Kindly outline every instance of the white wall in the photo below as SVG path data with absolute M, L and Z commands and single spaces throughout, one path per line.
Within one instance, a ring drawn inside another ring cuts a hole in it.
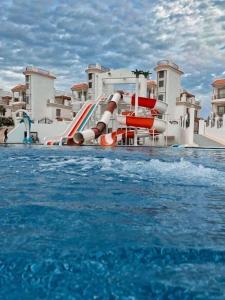
M 61 135 L 66 129 L 70 123 L 71 122 L 55 122 L 52 124 L 38 124 L 36 123 L 31 125 L 31 132 L 38 132 L 38 136 L 41 144 L 42 142 L 43 144 L 45 136 L 46 137 L 52 137 Z M 9 133 L 8 138 L 8 142 L 11 143 L 22 143 L 24 138 L 24 133 L 26 130 L 24 123 L 20 123 Z
M 50 100 L 55 98 L 54 82 L 54 78 L 50 78 L 38 74 L 32 73 L 31 75 L 30 73 L 31 79 L 30 83 L 31 107 L 31 116 L 34 121 L 37 121 L 48 116 L 47 111 L 47 100 L 50 99 Z
M 63 118 L 67 119 L 71 119 L 71 121 L 73 117 L 72 113 L 72 109 L 68 108 L 68 109 L 60 107 L 52 106 L 48 106 L 47 109 L 47 117 L 51 119 L 51 120 L 55 120 L 56 118 L 56 109 L 60 109 L 61 111 L 61 113 L 60 118 L 65 119 Z
M 96 74 L 95 83 L 95 92 L 96 98 L 102 95 L 103 94 L 109 95 L 114 92 L 115 92 L 115 85 L 122 85 L 133 84 L 133 86 L 136 82 L 136 78 L 134 74 L 129 70 L 125 69 L 119 69 L 115 70 L 110 70 L 110 72 L 107 72 Z M 139 79 L 139 84 L 140 96 L 146 97 L 147 95 L 147 80 L 142 74 Z M 123 89 L 123 87 L 120 88 Z
M 212 127 L 210 126 L 206 127 L 206 125 L 203 130 L 202 128 L 202 131 L 206 137 L 208 137 L 215 141 L 216 141 L 224 145 L 225 145 L 225 119 L 223 124 L 224 124 L 221 128 L 217 128 L 217 126 Z M 203 128 L 203 124 L 201 127 Z
M 180 105 L 180 104 L 176 106 L 175 117 L 174 115 L 174 120 L 179 121 L 180 121 L 180 117 L 183 116 L 183 118 L 186 114 L 186 107 L 184 103 L 184 105 Z
M 177 116 L 176 111 L 176 98 L 180 96 L 181 89 L 180 76 L 177 72 L 170 69 L 168 69 L 167 72 L 166 94 L 166 101 L 168 104 L 167 115 L 168 113 L 169 120 L 176 120 Z

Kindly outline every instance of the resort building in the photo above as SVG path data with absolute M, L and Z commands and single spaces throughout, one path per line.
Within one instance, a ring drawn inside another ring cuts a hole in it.
M 199 112 L 201 108 L 200 101 L 196 100 L 194 95 L 182 88 L 181 83 L 181 76 L 185 73 L 174 63 L 167 60 L 163 60 L 158 62 L 155 68 L 154 67 L 156 80 L 145 78 L 142 74 L 139 79 L 140 91 L 139 96 L 154 98 L 166 102 L 168 106 L 166 114 L 164 117 L 168 122 L 167 134 L 163 136 L 169 144 L 180 143 L 193 144 L 194 132 L 198 131 Z M 87 77 L 87 83 L 75 84 L 74 86 L 77 90 L 83 88 L 87 94 L 87 98 L 91 100 L 95 100 L 102 95 L 109 95 L 120 89 L 124 89 L 129 91 L 135 93 L 136 76 L 130 71 L 125 69 L 119 69 L 115 70 L 104 67 L 98 64 L 94 65 L 92 64 L 86 69 Z M 100 117 L 106 108 L 106 104 L 102 103 L 96 113 L 96 119 Z M 119 107 L 119 111 L 121 112 L 129 110 L 129 106 L 121 101 Z M 109 124 L 108 130 L 113 130 L 113 118 Z M 158 144 L 164 144 L 164 140 L 161 140 Z M 78 99 L 82 99 L 80 95 Z M 155 139 L 160 140 L 160 137 Z
M 71 96 L 70 96 L 66 93 L 62 91 L 54 91 L 55 95 L 53 99 L 48 99 L 47 102 L 47 110 L 46 114 L 49 120 L 54 121 L 54 120 L 61 121 L 71 121 L 73 117 L 72 105 L 71 100 Z M 39 122 L 43 122 L 43 120 L 39 120 Z
M 54 83 L 56 77 L 51 72 L 35 67 L 26 67 L 23 73 L 25 76 L 24 84 L 19 84 L 12 89 L 12 98 L 3 100 L 6 102 L 9 108 L 15 124 L 16 125 L 15 129 L 10 132 L 9 141 L 23 141 L 25 135 L 26 129 L 20 122 L 23 117 L 23 112 L 27 113 L 33 122 L 32 127 L 32 134 L 42 142 L 44 137 L 50 135 L 63 131 L 66 128 L 73 118 L 72 93 L 69 93 L 62 91 L 55 90 Z
M 72 104 L 73 118 L 81 108 L 85 101 L 87 101 L 88 88 L 88 84 L 86 83 L 76 83 L 71 87 L 72 95 Z
M 25 78 L 25 84 L 19 85 L 12 89 L 12 101 L 13 113 L 17 113 L 23 110 L 27 111 L 33 121 L 32 130 L 36 132 L 41 142 L 43 142 L 45 136 L 58 136 L 64 132 L 70 123 L 87 101 L 96 101 L 102 98 L 102 96 L 107 97 L 119 90 L 123 90 L 134 94 L 138 87 L 139 96 L 153 99 L 157 99 L 167 104 L 167 111 L 162 115 L 157 112 L 147 110 L 139 107 L 139 115 L 153 113 L 157 118 L 165 120 L 167 126 L 165 132 L 157 136 L 148 132 L 147 137 L 142 139 L 142 144 L 149 145 L 158 145 L 162 146 L 176 143 L 193 145 L 194 141 L 194 132 L 197 131 L 198 125 L 200 106 L 200 102 L 196 100 L 194 95 L 181 87 L 181 77 L 183 73 L 179 66 L 168 60 L 164 60 L 157 63 L 154 76 L 157 79 L 146 78 L 142 73 L 138 79 L 132 71 L 124 69 L 112 69 L 104 67 L 98 64 L 90 64 L 85 71 L 87 75 L 87 82 L 75 83 L 71 88 L 71 94 L 60 91 L 56 91 L 54 87 L 55 76 L 48 71 L 32 67 L 27 67 L 24 72 Z M 126 115 L 131 110 L 131 106 L 124 101 L 120 101 L 117 108 L 116 114 L 111 117 L 107 126 L 107 133 L 124 127 L 119 126 L 115 116 L 117 114 Z M 107 107 L 107 101 L 99 101 L 92 115 L 82 124 L 89 128 L 93 127 L 101 118 Z M 9 138 L 17 139 L 16 132 L 13 132 Z M 22 139 L 23 133 L 18 139 Z
M 1 108 L 0 115 L 2 117 L 11 117 L 12 115 L 12 93 L 8 91 L 4 91 L 3 89 L 0 89 L 0 104 Z
M 97 94 L 96 88 L 98 85 L 98 75 L 102 73 L 110 72 L 110 68 L 104 67 L 99 64 L 89 64 L 86 70 L 84 71 L 87 73 L 88 81 L 88 92 L 87 99 L 91 100 L 96 98 L 96 92 Z
M 26 109 L 30 114 L 33 121 L 39 121 L 47 117 L 48 117 L 47 110 L 47 106 L 52 100 L 54 103 L 55 96 L 54 81 L 56 77 L 48 71 L 33 67 L 26 67 L 23 73 L 25 75 L 26 93 L 27 102 Z
M 200 119 L 199 134 L 200 134 L 222 145 L 225 145 L 225 78 L 221 78 L 219 79 L 215 79 L 212 84 L 212 92 L 211 105 L 212 109 L 207 121 L 201 120 Z
M 74 102 L 77 101 L 81 101 L 83 102 L 87 100 L 88 88 L 88 84 L 86 83 L 76 83 L 78 84 L 74 84 L 71 88 L 73 100 Z
M 16 111 L 25 110 L 27 109 L 27 99 L 28 101 L 26 94 L 26 85 L 24 84 L 19 84 L 14 87 L 13 87 L 11 91 L 12 91 L 12 97 L 11 108 L 12 114 L 14 118 L 18 116 Z
M 72 94 L 70 95 L 63 91 L 59 91 L 55 90 L 54 84 L 55 76 L 48 71 L 39 68 L 31 67 L 26 67 L 24 71 L 25 80 L 24 84 L 19 84 L 12 88 L 12 96 L 9 95 L 2 97 L 2 102 L 3 100 L 5 106 L 8 110 L 8 115 L 12 116 L 16 124 L 20 120 L 22 115 L 23 111 L 26 111 L 30 116 L 33 121 L 39 123 L 51 123 L 55 121 L 71 121 L 73 117 L 72 100 Z
M 213 89 L 212 102 L 212 112 L 216 115 L 214 116 L 222 117 L 225 113 L 225 79 L 216 79 L 212 84 Z
M 157 81 L 155 80 L 147 80 L 147 97 L 152 98 L 156 98 L 157 96 Z

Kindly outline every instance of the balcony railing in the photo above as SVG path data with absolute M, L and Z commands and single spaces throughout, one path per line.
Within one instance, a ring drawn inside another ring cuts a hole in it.
M 46 70 L 39 68 L 38 68 L 31 66 L 27 66 L 24 71 L 25 72 L 32 72 L 37 73 L 41 75 L 53 77 L 55 76 L 50 72 Z
M 101 64 L 89 64 L 88 67 L 88 69 L 94 69 L 92 68 L 97 69 L 98 69 L 104 72 L 106 72 L 110 71 L 110 68 L 105 67 L 100 65 Z
M 157 62 L 157 66 L 164 65 L 169 65 L 173 67 L 175 69 L 179 70 L 179 66 L 171 61 L 169 60 L 161 60 Z
M 225 99 L 225 94 L 221 94 L 219 95 L 214 95 L 212 96 L 212 100 L 214 100 Z
M 201 101 L 197 100 L 196 101 L 194 97 L 190 98 L 186 98 L 184 101 L 182 98 L 178 97 L 176 98 L 176 102 L 187 103 L 196 105 L 200 106 L 201 105 Z
M 19 97 L 17 97 L 13 99 L 12 104 L 18 104 L 22 103 L 22 104 L 26 103 L 26 99 L 22 97 L 17 98 Z
M 32 71 L 44 74 L 45 75 L 50 75 L 50 72 L 40 68 L 38 68 L 31 66 L 27 66 L 25 69 L 25 71 Z
M 64 103 L 60 103 L 53 100 L 48 99 L 47 101 L 47 105 L 51 105 L 56 106 L 63 108 L 67 108 L 68 110 L 68 108 L 72 108 L 72 104 L 70 103 L 66 104 Z

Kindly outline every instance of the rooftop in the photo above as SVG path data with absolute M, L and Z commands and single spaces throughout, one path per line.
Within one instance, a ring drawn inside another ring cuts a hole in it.
M 223 79 L 218 79 L 214 80 L 212 84 L 213 86 L 220 85 L 225 85 L 225 78 L 221 78 Z
M 110 68 L 102 66 L 103 65 L 97 64 L 89 64 L 86 70 L 86 72 L 90 69 L 98 70 L 102 72 L 109 72 L 110 70 Z
M 147 80 L 147 85 L 150 86 L 154 86 L 155 85 L 156 87 L 157 83 L 156 80 Z
M 88 89 L 88 84 L 86 83 L 77 83 L 75 84 L 71 87 L 72 92 L 73 91 L 77 91 L 86 90 Z
M 23 74 L 25 75 L 29 75 L 30 73 L 37 74 L 43 76 L 45 76 L 52 79 L 56 79 L 55 75 L 54 75 L 48 71 L 47 71 L 43 69 L 31 66 L 27 66 L 24 71 Z
M 179 67 L 178 65 L 169 60 L 161 60 L 157 62 L 157 67 L 156 65 L 155 71 L 157 68 L 161 68 L 168 67 L 176 71 L 181 74 L 183 74 L 183 72 Z
M 185 90 L 184 89 L 181 93 L 181 95 L 184 94 L 188 95 L 186 96 L 189 97 L 195 97 L 195 95 L 194 95 L 189 92 Z
M 26 85 L 22 84 L 19 84 L 17 85 L 11 89 L 12 91 L 13 92 L 26 91 Z

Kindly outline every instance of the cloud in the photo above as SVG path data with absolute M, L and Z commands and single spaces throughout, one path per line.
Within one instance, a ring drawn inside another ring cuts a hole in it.
M 185 88 L 205 99 L 208 94 L 208 101 L 204 100 L 206 111 L 210 105 L 210 99 L 212 74 L 222 75 L 224 71 L 224 37 L 225 33 L 224 18 L 225 2 L 217 0 L 175 0 L 171 1 L 161 0 L 156 1 L 142 0 L 110 0 L 106 1 L 88 0 L 52 0 L 1 0 L 0 7 L 0 66 L 2 71 L 0 81 L 1 86 L 10 87 L 16 84 L 21 75 L 21 70 L 27 65 L 33 65 L 48 69 L 57 75 L 56 87 L 67 89 L 76 81 L 85 80 L 85 69 L 87 64 L 96 62 L 114 68 L 142 68 L 152 71 L 158 60 L 169 58 L 179 64 L 186 74 L 182 81 Z

